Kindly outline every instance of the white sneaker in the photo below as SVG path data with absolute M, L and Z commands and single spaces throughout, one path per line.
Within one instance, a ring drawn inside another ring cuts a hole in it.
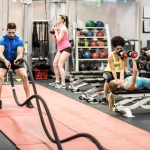
M 55 88 L 59 89 L 60 88 L 61 88 L 59 83 L 55 83 Z
M 57 85 L 55 84 L 60 82 L 58 82 L 52 82 L 54 83 L 49 83 L 50 86 L 54 86 Z
M 60 85 L 56 85 L 55 88 L 66 88 L 66 84 L 58 84 Z

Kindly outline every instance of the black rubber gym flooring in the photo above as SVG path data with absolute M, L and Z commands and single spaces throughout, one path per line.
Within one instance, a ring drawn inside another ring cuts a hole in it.
M 150 114 L 150 110 L 148 110 L 140 108 L 140 107 L 133 110 L 132 111 L 132 112 L 135 117 L 131 118 L 128 118 L 124 117 L 122 113 L 116 112 L 110 112 L 108 107 L 107 105 L 97 104 L 93 104 L 86 102 L 88 101 L 83 100 L 79 100 L 79 96 L 83 95 L 81 94 L 83 93 L 74 93 L 69 90 L 69 91 L 65 89 L 56 89 L 52 86 L 49 86 L 48 83 L 53 82 L 55 81 L 52 79 L 48 79 L 50 80 L 35 80 L 36 84 L 39 84 L 54 91 L 58 92 L 75 100 L 89 106 L 94 108 L 109 115 L 121 120 L 132 125 L 142 129 L 146 131 L 150 132 L 150 120 L 149 118 Z M 82 87 L 82 92 L 87 90 L 91 88 L 90 84 L 89 86 Z M 118 96 L 114 96 L 117 103 L 119 100 L 123 100 L 123 98 Z M 67 84 L 69 84 L 68 82 Z M 102 96 L 101 97 L 102 99 Z
M 0 150 L 18 150 L 13 142 L 12 142 L 5 136 L 3 132 L 0 131 Z

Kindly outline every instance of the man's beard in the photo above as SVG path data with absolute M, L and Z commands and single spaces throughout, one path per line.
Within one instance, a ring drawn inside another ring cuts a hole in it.
M 9 39 L 13 40 L 14 38 L 14 36 L 9 36 Z

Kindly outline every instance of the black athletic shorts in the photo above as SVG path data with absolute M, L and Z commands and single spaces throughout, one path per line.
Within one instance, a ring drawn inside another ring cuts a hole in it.
M 65 51 L 71 54 L 72 50 L 72 47 L 68 47 L 64 49 L 59 52 L 63 53 L 61 52 Z
M 14 61 L 10 61 L 11 65 L 11 69 L 14 71 L 15 69 L 24 68 L 25 68 L 23 64 L 24 63 L 19 63 L 18 65 L 14 65 Z M 0 61 L 0 68 L 3 68 L 8 70 L 8 68 L 6 67 L 4 62 Z M 14 73 L 15 73 L 16 72 L 14 72 Z
M 112 72 L 106 71 L 105 72 L 104 70 L 103 77 L 105 80 L 105 81 L 109 83 L 110 81 L 114 79 L 114 76 L 113 78 Z M 120 79 L 120 72 L 115 73 L 117 74 L 117 79 Z M 129 76 L 131 75 L 127 75 L 124 71 L 124 78 L 128 77 Z

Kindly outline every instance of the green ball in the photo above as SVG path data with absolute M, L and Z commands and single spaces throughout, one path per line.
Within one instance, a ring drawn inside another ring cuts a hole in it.
M 86 27 L 95 27 L 95 22 L 91 20 L 90 20 L 86 22 Z

